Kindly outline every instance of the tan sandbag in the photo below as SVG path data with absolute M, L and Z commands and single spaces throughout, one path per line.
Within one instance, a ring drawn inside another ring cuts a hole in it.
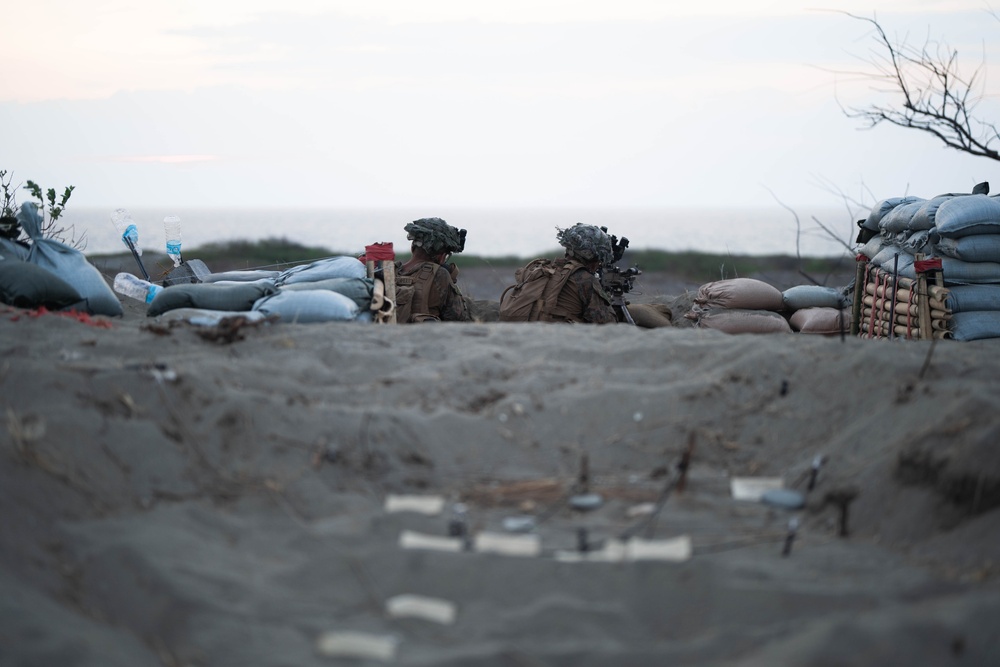
M 792 329 L 800 333 L 826 335 L 837 334 L 849 331 L 851 314 L 849 309 L 842 310 L 828 307 L 811 307 L 798 310 L 792 314 L 789 320 Z
M 695 298 L 695 303 L 711 308 L 715 307 L 732 309 L 753 310 L 780 311 L 784 309 L 784 301 L 782 292 L 772 285 L 759 280 L 744 278 L 737 278 L 712 282 L 704 284 L 700 287 Z
M 668 327 L 672 326 L 672 314 L 670 308 L 664 304 L 629 304 L 628 310 L 637 326 L 644 328 L 651 328 Z
M 761 334 L 784 333 L 792 333 L 792 329 L 783 316 L 768 310 L 713 308 L 701 312 L 698 318 L 698 327 L 712 329 L 731 334 L 738 334 L 757 333 Z

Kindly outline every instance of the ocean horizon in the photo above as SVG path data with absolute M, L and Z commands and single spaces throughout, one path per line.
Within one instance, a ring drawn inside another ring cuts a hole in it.
M 831 258 L 847 253 L 857 231 L 849 210 L 817 207 L 787 210 L 780 207 L 735 209 L 683 207 L 663 208 L 461 208 L 457 207 L 339 208 L 239 208 L 142 207 L 129 209 L 139 232 L 139 247 L 145 251 L 165 252 L 163 218 L 171 214 L 181 218 L 183 249 L 238 240 L 257 241 L 272 238 L 284 238 L 303 245 L 325 247 L 335 254 L 360 254 L 369 243 L 393 242 L 397 250 L 408 250 L 403 225 L 420 217 L 442 217 L 450 224 L 468 230 L 465 254 L 489 257 L 513 256 L 526 257 L 557 251 L 556 230 L 579 222 L 607 227 L 610 234 L 629 238 L 631 250 L 695 251 L 739 255 L 793 255 Z M 125 248 L 109 217 L 114 208 L 68 206 L 60 222 L 72 229 L 75 239 L 85 235 L 85 254 L 119 253 Z M 814 217 L 838 237 L 834 238 L 813 221 Z

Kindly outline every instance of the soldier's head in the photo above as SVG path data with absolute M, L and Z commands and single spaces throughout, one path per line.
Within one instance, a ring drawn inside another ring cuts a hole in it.
M 411 241 L 411 251 L 415 258 L 428 260 L 443 264 L 452 253 L 458 253 L 463 252 L 467 231 L 450 225 L 438 217 L 417 219 L 403 227 L 407 234 L 407 239 Z
M 579 261 L 595 269 L 602 265 L 609 264 L 613 261 L 613 252 L 611 239 L 602 229 L 596 226 L 578 223 L 567 229 L 557 229 L 557 240 L 566 250 L 566 256 Z

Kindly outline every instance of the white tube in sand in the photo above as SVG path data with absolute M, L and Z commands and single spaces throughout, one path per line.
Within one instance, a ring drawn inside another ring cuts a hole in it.
M 525 557 L 534 557 L 539 555 L 541 550 L 540 539 L 538 535 L 531 534 L 527 535 L 508 535 L 497 533 L 483 532 L 476 535 L 474 542 L 475 550 L 482 553 L 494 553 L 503 555 Z
M 434 535 L 429 535 L 407 530 L 401 533 L 399 543 L 402 548 L 407 549 L 418 549 L 433 550 L 451 552 L 461 552 L 464 548 L 464 542 L 458 538 L 443 537 Z
M 412 512 L 431 516 L 441 514 L 445 504 L 445 499 L 440 496 L 387 495 L 384 507 L 385 511 L 390 513 L 399 512 Z
M 406 617 L 417 618 L 447 625 L 454 623 L 456 615 L 456 605 L 450 601 L 418 595 L 405 594 L 390 598 L 386 603 L 386 610 L 389 617 L 400 618 Z
M 398 641 L 397 637 L 353 631 L 333 631 L 322 634 L 317 642 L 317 652 L 326 657 L 338 657 L 390 661 L 395 658 Z

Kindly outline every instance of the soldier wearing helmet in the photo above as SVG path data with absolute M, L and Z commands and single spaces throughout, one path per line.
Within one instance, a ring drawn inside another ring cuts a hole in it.
M 600 227 L 578 223 L 567 229 L 557 229 L 557 241 L 566 249 L 564 258 L 555 260 L 556 264 L 576 263 L 583 265 L 572 273 L 557 297 L 556 309 L 571 314 L 566 321 L 602 324 L 617 321 L 610 299 L 602 287 L 596 273 L 600 267 L 613 262 L 613 250 L 611 238 Z
M 397 267 L 397 322 L 406 323 L 433 321 L 470 321 L 471 317 L 456 282 L 458 270 L 455 264 L 447 262 L 452 254 L 464 251 L 466 231 L 447 224 L 443 219 L 434 217 L 415 220 L 404 227 L 411 244 L 412 259 Z
M 557 229 L 557 240 L 566 249 L 564 257 L 557 259 L 537 259 L 515 272 L 516 283 L 507 288 L 501 296 L 499 312 L 499 321 L 516 321 L 566 322 L 604 324 L 618 321 L 609 297 L 603 289 L 596 273 L 600 267 L 614 262 L 614 248 L 611 238 L 599 227 L 579 223 L 567 229 Z

